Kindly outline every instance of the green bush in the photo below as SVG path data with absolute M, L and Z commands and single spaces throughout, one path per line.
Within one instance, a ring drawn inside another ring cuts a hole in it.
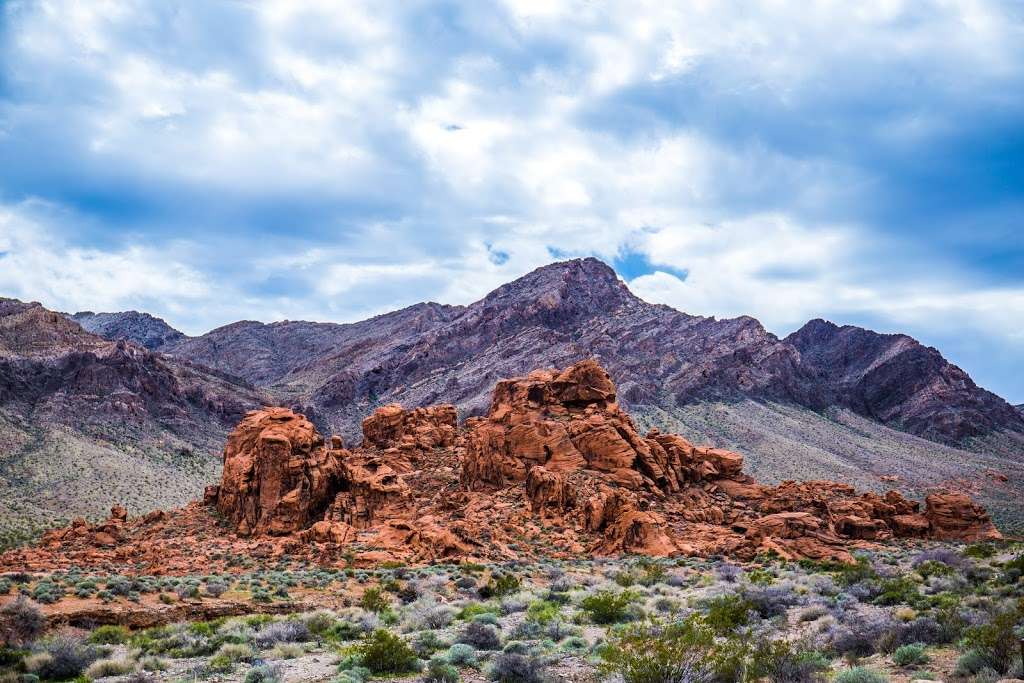
M 360 606 L 365 610 L 379 614 L 386 611 L 390 606 L 390 599 L 380 587 L 375 586 L 367 589 L 363 594 L 360 600 Z
M 907 666 L 923 664 L 930 660 L 925 651 L 925 645 L 918 643 L 902 645 L 896 649 L 892 656 L 894 663 L 899 666 Z
M 967 628 L 964 635 L 964 648 L 977 650 L 988 659 L 992 667 L 1001 673 L 1005 673 L 1009 668 L 1014 657 L 1020 653 L 1020 639 L 1015 630 L 1024 620 L 1024 614 L 1019 606 L 1014 608 L 1001 610 L 991 615 L 988 623 Z
M 723 635 L 733 632 L 736 628 L 748 624 L 750 612 L 753 608 L 752 602 L 737 594 L 730 594 L 714 598 L 704 603 L 707 610 L 706 623 L 719 634 Z
M 628 608 L 635 598 L 634 594 L 628 591 L 617 592 L 608 590 L 600 590 L 582 599 L 581 607 L 594 623 L 603 625 L 622 622 L 626 617 Z
M 996 551 L 995 547 L 988 543 L 976 543 L 967 546 L 963 552 L 964 556 L 979 559 L 987 559 L 992 557 L 995 555 Z
M 715 633 L 697 617 L 685 621 L 666 624 L 651 622 L 630 625 L 609 635 L 608 642 L 598 651 L 601 659 L 599 670 L 604 676 L 619 675 L 627 683 L 663 683 L 667 681 L 686 680 L 685 676 L 694 674 L 693 669 L 715 645 Z
M 426 668 L 424 679 L 425 683 L 457 683 L 460 679 L 458 670 L 443 657 L 432 657 Z
M 478 590 L 480 596 L 485 599 L 500 597 L 516 592 L 520 589 L 521 583 L 517 577 L 511 574 L 500 574 L 502 575 L 492 576 L 490 580 Z
M 528 606 L 526 613 L 527 619 L 531 620 L 543 625 L 548 623 L 559 617 L 560 613 L 560 606 L 554 602 L 544 601 L 535 601 Z
M 882 674 L 863 667 L 855 667 L 841 672 L 834 678 L 834 683 L 888 683 L 888 678 Z
M 115 625 L 105 625 L 97 628 L 90 634 L 88 639 L 90 643 L 112 645 L 125 643 L 130 637 L 130 633 L 128 629 L 123 626 Z
M 358 649 L 361 664 L 375 674 L 392 674 L 411 673 L 418 669 L 419 662 L 415 651 L 399 636 L 385 629 L 378 629 L 364 639 Z
M 883 581 L 881 585 L 881 591 L 874 601 L 875 604 L 889 606 L 901 604 L 915 604 L 920 597 L 916 583 L 908 577 L 900 577 Z

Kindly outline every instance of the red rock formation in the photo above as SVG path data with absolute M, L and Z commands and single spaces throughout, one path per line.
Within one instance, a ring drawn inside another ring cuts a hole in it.
M 972 502 L 966 495 L 953 493 L 931 494 L 926 497 L 926 510 L 925 515 L 930 525 L 931 536 L 941 540 L 976 541 L 1000 539 L 1001 535 L 992 523 L 990 517 L 982 507 Z
M 219 511 L 233 523 L 241 535 L 266 533 L 280 535 L 302 531 L 319 519 L 334 498 L 342 471 L 340 459 L 346 453 L 325 449 L 323 440 L 312 424 L 304 417 L 282 408 L 267 408 L 249 413 L 229 436 L 224 453 L 224 467 L 216 504 Z
M 233 524 L 238 535 L 226 539 L 213 518 L 197 505 L 169 514 L 155 513 L 133 520 L 118 506 L 107 521 L 93 527 L 80 519 L 67 529 L 47 533 L 43 549 L 10 551 L 0 566 L 37 567 L 120 563 L 158 572 L 198 566 L 214 571 L 209 558 L 187 556 L 200 546 L 220 555 L 247 553 L 260 557 L 304 557 L 327 563 L 340 562 L 351 548 L 361 548 L 356 560 L 367 564 L 393 558 L 411 562 L 458 558 L 504 560 L 549 554 L 727 555 L 744 561 L 767 551 L 783 557 L 851 562 L 850 548 L 899 536 L 967 540 L 999 537 L 985 512 L 963 495 L 929 495 L 925 512 L 897 492 L 859 494 L 849 485 L 830 481 L 786 482 L 774 487 L 761 485 L 742 472 L 743 457 L 727 450 L 696 447 L 680 436 L 652 431 L 642 437 L 616 402 L 616 387 L 596 361 L 584 361 L 564 370 L 538 370 L 525 377 L 499 381 L 487 416 L 469 419 L 460 433 L 452 406 L 408 410 L 386 405 L 365 420 L 363 444 L 352 452 L 326 444 L 307 419 L 287 409 L 269 408 L 249 413 L 227 440 L 221 485 L 209 488 L 203 498 Z
M 457 432 L 457 413 L 454 405 L 440 405 L 406 411 L 399 404 L 390 404 L 377 409 L 373 414 L 363 420 L 364 447 L 371 447 L 385 449 L 394 447 L 405 450 L 430 450 L 435 448 L 450 447 L 454 445 Z

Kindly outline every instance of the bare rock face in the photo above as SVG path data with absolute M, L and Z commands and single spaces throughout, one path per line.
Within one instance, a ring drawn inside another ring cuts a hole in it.
M 951 493 L 933 494 L 926 497 L 926 509 L 925 516 L 929 523 L 932 537 L 942 540 L 952 540 L 972 542 L 998 539 L 1002 537 L 991 521 L 990 517 L 982 507 L 974 503 L 965 494 Z
M 442 405 L 418 408 L 408 411 L 398 404 L 390 404 L 375 410 L 372 415 L 363 420 L 362 426 L 364 438 L 364 445 L 381 449 L 394 448 L 405 450 L 420 450 L 424 451 L 442 447 L 450 447 L 454 445 L 457 432 L 457 411 L 454 405 Z
M 297 532 L 307 528 L 321 516 L 333 499 L 342 471 L 339 453 L 325 448 L 323 439 L 306 418 L 284 408 L 265 408 L 248 414 L 230 435 L 224 453 L 224 470 L 217 496 L 217 509 L 235 524 L 240 535 L 269 534 L 282 535 Z

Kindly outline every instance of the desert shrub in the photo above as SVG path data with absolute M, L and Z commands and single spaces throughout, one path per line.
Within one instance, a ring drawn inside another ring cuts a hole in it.
M 478 593 L 483 599 L 498 598 L 515 592 L 519 590 L 521 585 L 519 578 L 509 573 L 492 576 L 490 580 L 479 589 Z
M 477 661 L 476 650 L 470 645 L 463 643 L 455 643 L 448 649 L 447 656 L 447 660 L 453 664 L 463 666 L 477 666 Z
M 498 626 L 499 622 L 498 616 L 492 612 L 484 612 L 486 613 L 479 614 L 473 617 L 471 621 L 478 623 L 491 625 L 494 626 Z
M 41 649 L 33 665 L 29 671 L 38 675 L 41 679 L 65 680 L 77 677 L 93 662 L 99 658 L 99 651 L 94 647 L 78 639 L 60 636 L 52 639 L 41 644 Z
M 166 670 L 168 667 L 168 663 L 164 660 L 155 656 L 147 656 L 139 659 L 139 665 L 143 670 L 153 672 Z
M 236 643 L 224 643 L 217 651 L 215 657 L 222 657 L 231 662 L 249 661 L 255 656 L 252 650 L 248 645 Z
M 603 675 L 620 675 L 626 683 L 662 683 L 666 681 L 711 681 L 713 672 L 703 664 L 707 654 L 715 645 L 714 631 L 700 620 L 692 618 L 684 621 L 667 624 L 649 622 L 634 624 L 609 635 L 608 641 L 599 651 L 601 662 L 599 668 Z
M 456 683 L 459 679 L 459 671 L 443 657 L 434 657 L 429 660 L 425 673 L 424 678 L 425 683 Z
M 99 659 L 95 661 L 86 668 L 85 674 L 88 678 L 93 679 L 124 675 L 130 672 L 134 669 L 134 663 L 124 659 L 106 658 L 108 659 Z
M 838 654 L 854 659 L 874 654 L 879 647 L 879 643 L 883 636 L 893 628 L 894 623 L 888 616 L 882 615 L 864 617 L 832 628 L 825 635 L 829 646 Z
M 911 566 L 918 569 L 923 565 L 934 562 L 956 569 L 961 569 L 967 566 L 968 562 L 965 560 L 963 555 L 949 548 L 940 547 L 923 551 L 914 557 L 911 562 Z
M 797 604 L 801 598 L 788 586 L 765 586 L 752 588 L 745 591 L 743 597 L 750 607 L 763 618 L 771 618 L 785 614 L 788 608 Z
M 377 629 L 360 643 L 358 650 L 361 664 L 375 674 L 397 674 L 415 672 L 419 666 L 418 658 L 414 650 L 399 636 L 386 629 Z
M 475 578 L 468 576 L 461 576 L 455 580 L 455 586 L 461 590 L 469 590 L 477 588 L 477 582 Z
M 842 671 L 833 679 L 834 683 L 887 683 L 888 678 L 882 674 L 862 667 L 855 667 Z
M 175 589 L 175 593 L 180 600 L 191 599 L 199 598 L 199 587 L 193 584 L 182 582 Z
M 730 563 L 721 563 L 716 566 L 714 571 L 719 580 L 728 583 L 735 583 L 743 574 L 743 570 L 739 567 Z
M 269 664 L 262 664 L 251 669 L 247 672 L 242 683 L 279 683 L 281 680 L 280 666 Z
M 815 621 L 825 616 L 829 613 L 828 609 L 823 605 L 819 604 L 815 604 L 806 607 L 800 610 L 797 614 L 797 619 L 801 622 L 806 622 Z
M 992 544 L 986 543 L 976 543 L 967 546 L 963 552 L 963 556 L 979 559 L 987 559 L 993 557 L 997 551 Z
M 290 619 L 267 624 L 254 634 L 254 642 L 261 648 L 268 648 L 279 642 L 307 642 L 313 639 L 305 622 Z
M 0 608 L 0 641 L 6 646 L 22 646 L 30 643 L 42 635 L 45 629 L 45 617 L 36 605 L 23 596 L 19 597 Z
M 985 623 L 967 628 L 964 634 L 964 647 L 977 650 L 985 655 L 994 669 L 1001 673 L 1007 672 L 1013 659 L 1020 652 L 1020 639 L 1016 630 L 1023 620 L 1020 608 L 996 610 Z
M 426 659 L 435 652 L 447 646 L 433 630 L 424 630 L 417 634 L 412 643 L 412 647 L 419 657 Z
M 845 564 L 834 565 L 829 567 L 835 575 L 837 583 L 845 587 L 852 586 L 859 583 L 876 581 L 880 578 L 877 572 L 866 557 L 862 556 L 856 558 L 853 564 Z
M 928 655 L 926 654 L 924 645 L 919 643 L 902 645 L 896 649 L 892 656 L 894 663 L 899 666 L 906 666 L 925 664 L 929 659 Z
M 556 593 L 564 593 L 572 590 L 576 587 L 576 583 L 572 578 L 567 575 L 562 575 L 550 582 L 549 590 Z
M 97 628 L 89 635 L 89 642 L 97 644 L 106 644 L 111 645 L 124 643 L 130 638 L 130 632 L 124 626 L 114 625 L 105 625 Z
M 882 605 L 915 604 L 920 596 L 916 583 L 908 577 L 897 577 L 899 578 L 887 579 L 880 584 L 880 591 L 874 600 L 875 604 Z
M 360 606 L 365 610 L 379 614 L 389 609 L 391 601 L 383 589 L 377 586 L 374 586 L 366 589 L 360 600 Z
M 749 623 L 749 615 L 754 607 L 752 603 L 744 597 L 737 594 L 727 594 L 710 599 L 704 604 L 707 610 L 706 623 L 718 633 L 724 635 L 732 632 L 737 628 Z
M 904 623 L 895 624 L 881 635 L 876 644 L 879 650 L 886 652 L 892 652 L 901 646 L 917 643 L 924 644 L 938 644 L 950 642 L 955 639 L 955 624 L 945 621 L 941 623 L 934 618 L 929 616 L 916 618 Z
M 403 623 L 404 630 L 440 629 L 449 625 L 455 617 L 455 612 L 453 608 L 447 605 L 438 603 L 428 598 L 423 598 L 411 604 Z
M 272 659 L 295 659 L 301 656 L 305 652 L 300 645 L 292 643 L 279 643 L 267 652 L 267 656 Z
M 628 608 L 635 598 L 634 592 L 626 591 L 619 592 L 606 590 L 599 590 L 583 599 L 580 604 L 582 608 L 593 622 L 597 624 L 614 624 L 625 620 Z
M 500 648 L 500 638 L 495 628 L 490 625 L 474 621 L 466 624 L 461 630 L 458 636 L 458 642 L 473 646 L 476 650 L 496 650 Z
M 44 579 L 37 583 L 32 592 L 32 598 L 37 602 L 45 604 L 51 604 L 60 600 L 65 594 L 64 588 L 59 584 L 54 582 L 50 579 Z
M 817 683 L 824 680 L 823 672 L 829 669 L 831 663 L 821 653 L 783 640 L 761 640 L 752 645 L 747 641 L 738 644 L 726 659 L 731 669 L 737 662 L 743 668 L 735 674 L 755 680 L 767 679 L 775 683 Z
M 990 661 L 987 655 L 981 651 L 976 649 L 972 649 L 967 651 L 959 657 L 953 674 L 958 677 L 967 677 L 975 674 L 982 670 L 989 667 Z
M 488 678 L 499 683 L 542 683 L 544 679 L 544 665 L 538 658 L 525 654 L 502 652 L 496 656 L 488 670 Z
M 536 601 L 531 603 L 526 611 L 526 618 L 541 624 L 546 624 L 556 619 L 560 616 L 560 605 L 547 601 Z
M 224 582 L 218 581 L 210 581 L 205 586 L 205 590 L 206 594 L 217 599 L 228 590 L 228 586 Z
M 320 636 L 326 636 L 338 622 L 337 618 L 331 613 L 324 611 L 317 611 L 302 616 L 301 620 L 306 626 L 310 633 Z

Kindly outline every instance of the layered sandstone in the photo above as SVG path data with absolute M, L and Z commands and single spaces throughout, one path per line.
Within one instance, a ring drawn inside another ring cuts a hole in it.
M 827 481 L 785 482 L 777 486 L 763 486 L 744 473 L 742 455 L 726 450 L 695 446 L 679 435 L 652 430 L 643 436 L 617 401 L 617 389 L 606 371 L 591 359 L 562 370 L 546 369 L 497 383 L 487 415 L 468 419 L 460 430 L 452 405 L 407 410 L 392 404 L 380 408 L 364 420 L 363 444 L 353 450 L 342 449 L 340 439 L 323 440 L 309 420 L 285 408 L 267 408 L 249 413 L 227 439 L 221 484 L 208 489 L 204 504 L 168 514 L 156 513 L 132 520 L 123 509 L 114 509 L 110 519 L 96 527 L 79 520 L 71 528 L 46 535 L 44 550 L 14 551 L 3 557 L 4 566 L 109 562 L 147 566 L 149 571 L 175 571 L 212 559 L 184 557 L 171 530 L 188 535 L 187 547 L 212 548 L 210 552 L 313 559 L 327 564 L 346 562 L 352 553 L 363 563 L 394 559 L 412 562 L 463 558 L 507 560 L 546 555 L 723 555 L 744 561 L 766 551 L 784 557 L 851 562 L 850 548 L 897 538 L 973 540 L 1000 537 L 984 510 L 960 494 L 934 494 L 924 508 L 895 491 L 859 494 L 848 484 Z M 215 507 L 233 531 L 225 536 L 208 511 Z

